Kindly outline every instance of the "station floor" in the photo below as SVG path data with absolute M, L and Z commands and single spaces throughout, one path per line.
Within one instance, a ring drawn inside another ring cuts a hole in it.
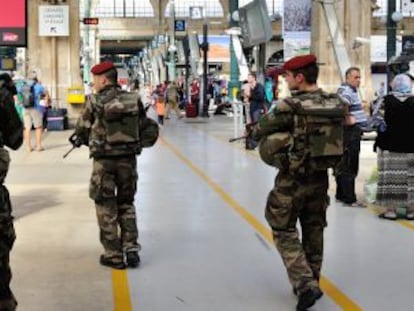
M 139 179 L 136 203 L 140 236 L 142 262 L 140 268 L 119 271 L 100 266 L 98 260 L 102 250 L 99 240 L 94 205 L 88 197 L 88 184 L 91 167 L 87 148 L 75 149 L 65 160 L 61 156 L 71 147 L 66 141 L 72 131 L 46 132 L 44 136 L 45 151 L 28 153 L 23 149 L 12 153 L 11 168 L 6 182 L 11 194 L 14 210 L 17 238 L 11 257 L 13 276 L 12 287 L 19 302 L 18 310 L 29 311 L 224 311 L 282 311 L 295 310 L 296 298 L 292 293 L 283 264 L 272 242 L 270 231 L 264 218 L 264 206 L 267 195 L 273 184 L 276 170 L 262 163 L 256 151 L 245 151 L 241 143 L 229 143 L 228 139 L 233 136 L 233 119 L 226 116 L 214 116 L 201 120 L 177 120 L 174 115 L 161 130 L 161 137 L 155 147 L 145 150 L 138 160 Z M 388 311 L 414 310 L 413 297 L 414 224 L 404 221 L 393 222 L 378 219 L 372 207 L 366 209 L 345 207 L 333 200 L 328 211 L 328 226 L 325 232 L 325 255 L 321 285 L 325 294 L 311 310 L 325 311 L 346 310 Z M 376 156 L 372 151 L 372 141 L 362 141 L 361 170 L 358 180 L 358 194 L 363 197 L 363 185 L 376 163 Z M 333 197 L 335 184 L 332 180 L 329 193 Z

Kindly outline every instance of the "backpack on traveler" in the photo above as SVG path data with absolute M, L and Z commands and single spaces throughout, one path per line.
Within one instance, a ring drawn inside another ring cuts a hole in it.
M 22 106 L 25 108 L 30 108 L 35 106 L 35 105 L 34 84 L 30 85 L 26 83 L 25 84 L 21 86 L 20 91 L 22 103 Z

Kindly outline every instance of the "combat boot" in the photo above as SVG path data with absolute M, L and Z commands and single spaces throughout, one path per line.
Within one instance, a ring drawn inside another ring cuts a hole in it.
M 319 299 L 323 296 L 323 292 L 318 288 L 313 289 L 318 293 L 318 295 L 317 299 Z M 294 287 L 292 291 L 295 296 L 298 296 L 298 292 L 296 288 L 295 289 Z
M 125 263 L 120 261 L 120 262 L 113 261 L 112 259 L 108 258 L 103 255 L 101 255 L 100 258 L 100 263 L 101 265 L 109 267 L 115 269 L 125 269 L 126 267 Z
M 132 268 L 136 268 L 139 266 L 140 262 L 140 258 L 137 251 L 126 252 L 126 258 L 127 266 Z
M 298 302 L 296 309 L 298 311 L 305 311 L 309 308 L 315 304 L 315 302 L 323 296 L 323 292 L 318 288 L 317 287 L 313 288 L 310 288 L 301 294 L 299 295 Z

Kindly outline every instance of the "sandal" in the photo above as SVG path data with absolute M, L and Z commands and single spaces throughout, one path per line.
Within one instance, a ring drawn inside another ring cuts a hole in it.
M 377 216 L 380 218 L 381 218 L 389 220 L 397 220 L 398 217 L 397 216 L 396 212 L 392 211 L 388 211 L 383 213 L 382 213 Z

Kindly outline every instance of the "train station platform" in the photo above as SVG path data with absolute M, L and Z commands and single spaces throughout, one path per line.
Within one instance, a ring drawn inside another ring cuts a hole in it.
M 264 208 L 267 195 L 273 184 L 276 170 L 262 163 L 256 151 L 246 151 L 241 143 L 229 144 L 228 139 L 233 136 L 233 119 L 226 116 L 214 116 L 199 122 L 176 119 L 174 115 L 161 130 L 161 136 L 155 147 L 145 150 L 138 160 L 139 177 L 136 204 L 141 246 L 141 265 L 138 269 L 112 270 L 98 264 L 102 249 L 99 240 L 94 204 L 88 197 L 88 185 L 91 166 L 87 148 L 75 149 L 65 160 L 61 156 L 71 147 L 67 141 L 72 131 L 46 132 L 44 136 L 45 151 L 28 153 L 23 149 L 11 153 L 12 163 L 6 183 L 10 191 L 14 210 L 17 238 L 11 257 L 13 275 L 12 288 L 19 302 L 18 310 L 29 311 L 223 311 L 286 311 L 295 309 L 297 299 L 292 293 L 283 264 L 272 242 L 270 230 L 264 218 Z M 374 215 L 373 208 L 350 208 L 335 202 L 333 198 L 335 183 L 331 180 L 330 193 L 332 202 L 328 210 L 328 226 L 325 232 L 325 255 L 321 285 L 325 294 L 311 310 L 326 311 L 344 310 L 351 311 L 365 310 L 370 311 L 412 310 L 412 278 L 410 271 L 414 259 L 413 236 L 414 225 L 405 221 L 394 222 L 381 220 Z M 362 196 L 363 185 L 376 163 L 376 154 L 372 152 L 372 141 L 362 141 L 361 170 L 358 180 L 358 193 Z

